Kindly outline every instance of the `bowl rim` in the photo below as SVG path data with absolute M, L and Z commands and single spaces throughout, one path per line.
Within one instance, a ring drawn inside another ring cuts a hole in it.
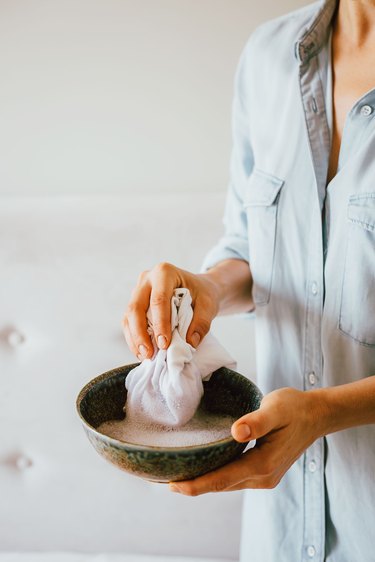
M 80 390 L 76 399 L 76 408 L 78 415 L 85 430 L 91 432 L 102 440 L 105 440 L 114 445 L 131 450 L 138 451 L 160 452 L 167 453 L 197 451 L 233 443 L 246 446 L 249 442 L 242 443 L 235 440 L 232 436 L 202 444 L 196 445 L 180 446 L 168 447 L 164 446 L 144 445 L 120 440 L 109 436 L 99 431 L 85 420 L 81 412 L 80 406 L 83 399 L 87 394 L 97 383 L 116 376 L 126 368 L 136 368 L 140 363 L 136 363 L 128 364 L 117 367 L 103 373 L 95 377 L 86 383 Z M 256 389 L 259 395 L 260 401 L 263 395 L 259 388 L 251 379 L 232 369 L 225 367 L 228 371 L 233 371 L 236 375 L 241 377 L 252 384 Z M 221 369 L 217 368 L 213 373 Z

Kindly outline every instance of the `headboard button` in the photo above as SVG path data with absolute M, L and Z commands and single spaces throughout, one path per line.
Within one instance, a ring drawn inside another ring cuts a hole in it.
M 31 459 L 24 455 L 20 455 L 16 458 L 15 463 L 16 467 L 21 471 L 23 471 L 31 467 L 32 465 L 33 464 Z
M 7 336 L 7 340 L 9 345 L 14 348 L 18 347 L 24 343 L 25 339 L 24 335 L 18 331 L 16 330 L 10 330 Z

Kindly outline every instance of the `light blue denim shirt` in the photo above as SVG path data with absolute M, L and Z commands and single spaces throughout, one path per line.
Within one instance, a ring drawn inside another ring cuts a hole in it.
M 242 55 L 237 73 L 233 111 L 233 133 L 234 145 L 231 163 L 231 177 L 225 213 L 225 235 L 207 257 L 204 266 L 208 268 L 227 257 L 248 260 L 254 279 L 253 295 L 256 307 L 257 381 L 264 393 L 286 385 L 304 390 L 347 383 L 375 374 L 375 89 L 369 92 L 356 102 L 347 117 L 343 134 L 337 175 L 326 185 L 330 148 L 331 92 L 330 42 L 331 22 L 337 2 L 331 0 L 317 3 L 261 26 L 251 37 Z M 274 490 L 248 490 L 245 495 L 241 558 L 242 562 L 288 562 L 311 561 L 344 562 L 375 562 L 375 426 L 368 425 L 332 434 L 315 442 L 291 468 Z

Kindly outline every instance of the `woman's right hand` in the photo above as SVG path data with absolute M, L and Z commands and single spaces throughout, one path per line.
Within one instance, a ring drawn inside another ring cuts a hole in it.
M 123 321 L 124 334 L 130 350 L 141 360 L 152 357 L 154 351 L 150 336 L 147 331 L 147 312 L 150 307 L 155 340 L 160 349 L 167 349 L 171 340 L 171 299 L 176 288 L 188 288 L 192 298 L 193 318 L 187 333 L 186 341 L 196 348 L 208 332 L 213 318 L 217 315 L 219 308 L 219 288 L 206 274 L 194 274 L 176 267 L 168 263 L 160 263 L 150 270 L 142 273 L 129 301 Z

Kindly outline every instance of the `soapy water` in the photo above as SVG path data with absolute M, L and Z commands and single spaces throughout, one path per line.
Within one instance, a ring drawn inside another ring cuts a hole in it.
M 179 427 L 167 427 L 149 423 L 141 423 L 133 419 L 113 420 L 104 422 L 96 429 L 101 433 L 118 440 L 133 444 L 149 446 L 167 447 L 180 447 L 206 444 L 223 439 L 227 438 L 231 436 L 231 426 L 236 419 L 233 416 L 213 414 L 199 408 L 191 420 L 183 426 Z

